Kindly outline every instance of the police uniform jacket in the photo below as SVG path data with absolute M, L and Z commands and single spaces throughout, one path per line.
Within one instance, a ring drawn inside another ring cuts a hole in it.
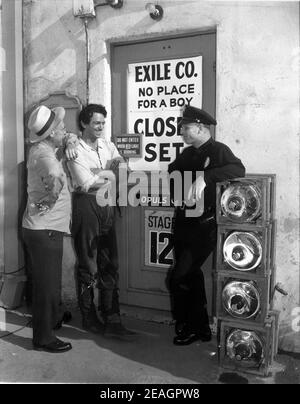
M 204 212 L 202 216 L 194 218 L 185 216 L 185 210 L 180 208 L 176 209 L 175 232 L 180 233 L 183 238 L 195 235 L 200 229 L 205 219 L 215 215 L 216 203 L 216 183 L 222 181 L 233 178 L 244 177 L 245 173 L 245 168 L 240 159 L 236 157 L 227 145 L 226 145 L 211 138 L 198 148 L 191 146 L 187 147 L 168 167 L 169 174 L 176 170 L 182 173 L 189 171 L 193 173 L 193 182 L 196 178 L 196 172 L 204 171 L 204 179 L 206 186 L 204 192 Z

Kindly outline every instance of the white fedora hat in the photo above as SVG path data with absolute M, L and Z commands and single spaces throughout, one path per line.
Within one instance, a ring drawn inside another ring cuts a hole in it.
M 48 137 L 52 129 L 56 127 L 64 118 L 65 114 L 65 109 L 61 107 L 56 107 L 51 109 L 44 105 L 41 105 L 35 109 L 31 114 L 28 121 L 28 127 L 30 131 L 30 142 L 33 143 L 43 140 Z

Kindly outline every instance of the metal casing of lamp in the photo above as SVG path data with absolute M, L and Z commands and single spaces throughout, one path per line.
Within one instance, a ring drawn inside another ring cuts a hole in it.
M 218 226 L 216 266 L 217 272 L 238 272 L 251 273 L 257 276 L 268 276 L 273 270 L 275 263 L 275 249 L 274 247 L 276 235 L 276 220 L 267 226 L 261 226 L 254 229 L 246 225 L 231 224 Z
M 220 336 L 218 349 L 219 363 L 223 368 L 235 371 L 240 371 L 262 376 L 268 376 L 271 365 L 278 349 L 278 337 L 276 331 L 278 328 L 279 311 L 270 311 L 263 325 L 251 325 L 251 327 L 243 322 L 233 321 L 222 322 L 219 331 Z
M 220 202 L 223 215 L 227 217 L 231 220 L 235 222 L 250 222 L 256 219 L 261 213 L 261 196 L 260 189 L 254 185 L 250 184 L 238 183 L 232 183 L 224 192 L 221 197 L 221 201 Z
M 262 246 L 261 241 L 255 233 L 239 231 L 234 231 L 226 237 L 225 241 L 223 245 L 223 253 L 224 259 L 230 267 L 239 271 L 243 271 L 247 272 L 252 270 L 256 268 L 260 263 L 262 258 Z
M 254 275 L 246 273 L 235 273 L 231 272 L 228 274 L 223 272 L 219 272 L 217 277 L 216 294 L 216 316 L 221 320 L 227 320 L 238 319 L 247 323 L 256 324 L 263 324 L 268 313 L 272 308 L 271 295 L 270 290 L 272 285 L 270 277 L 258 277 L 254 279 Z
M 266 226 L 274 220 L 275 208 L 275 174 L 250 174 L 243 178 L 238 178 L 217 183 L 217 201 L 216 199 L 217 209 L 216 216 L 218 224 L 247 224 L 255 226 Z
M 223 306 L 228 313 L 232 316 L 236 318 L 243 319 L 250 319 L 256 316 L 260 309 L 260 295 L 255 284 L 251 281 L 244 281 L 234 280 L 227 283 L 223 289 L 222 294 L 222 302 Z
M 275 205 L 275 182 L 276 178 L 274 174 L 247 174 L 245 178 L 236 178 L 217 183 L 216 196 L 216 216 L 218 227 L 216 270 L 217 275 L 216 314 L 219 324 L 218 330 L 219 348 L 219 364 L 225 368 L 244 371 L 250 373 L 267 375 L 273 359 L 277 352 L 278 342 L 278 324 L 279 312 L 275 312 L 273 308 L 273 298 L 275 286 L 275 242 L 276 234 Z
M 257 367 L 261 364 L 264 359 L 265 354 L 264 351 L 264 342 L 260 335 L 254 331 L 250 331 L 238 329 L 233 329 L 229 334 L 226 340 L 226 352 L 229 358 L 240 362 L 242 366 L 252 366 Z

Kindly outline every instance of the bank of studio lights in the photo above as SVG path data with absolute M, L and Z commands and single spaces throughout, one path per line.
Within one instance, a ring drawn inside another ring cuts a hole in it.
M 219 344 L 219 361 L 222 367 L 242 370 L 253 373 L 266 375 L 276 350 L 276 329 L 278 322 L 278 313 L 272 310 L 272 292 L 275 280 L 274 243 L 275 229 L 274 211 L 275 191 L 275 175 L 249 175 L 245 178 L 222 182 L 217 184 L 217 212 L 218 232 L 217 255 L 216 265 L 217 271 L 217 298 L 216 309 L 219 322 L 218 334 Z

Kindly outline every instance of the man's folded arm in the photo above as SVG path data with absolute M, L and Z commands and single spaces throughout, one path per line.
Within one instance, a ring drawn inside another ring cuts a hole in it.
M 216 167 L 208 168 L 204 170 L 204 177 L 206 184 L 209 184 L 219 182 L 230 179 L 237 178 L 245 176 L 245 168 L 240 159 L 237 158 L 228 147 L 224 147 L 224 148 L 220 150 L 220 155 L 218 160 L 220 164 Z
M 64 139 L 63 147 L 63 151 L 65 156 L 67 160 L 71 160 L 76 159 L 78 155 L 77 150 L 77 148 L 79 144 L 79 138 L 76 134 L 72 133 L 68 133 Z
M 76 160 L 68 161 L 67 163 L 72 179 L 80 189 L 84 192 L 88 192 L 90 188 L 99 188 L 105 184 L 105 180 L 114 181 L 114 176 L 111 170 L 101 170 L 100 168 L 98 173 L 93 173 L 90 168 L 86 167 L 84 163 L 80 161 L 80 155 Z

